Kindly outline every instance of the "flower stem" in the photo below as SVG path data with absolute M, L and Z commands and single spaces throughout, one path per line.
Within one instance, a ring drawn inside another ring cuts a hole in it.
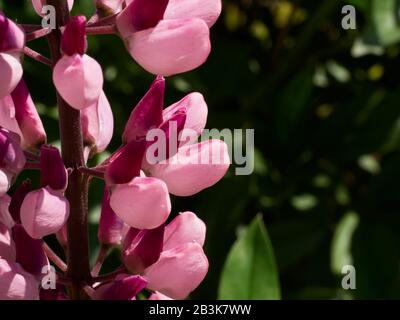
M 67 266 L 63 260 L 45 243 L 43 244 L 43 248 L 47 256 L 62 272 L 66 272 L 67 270 Z
M 33 50 L 28 47 L 24 47 L 24 54 L 30 57 L 35 60 L 40 62 L 46 65 L 51 66 L 51 60 L 45 57 L 37 52 Z
M 88 208 L 88 178 L 76 169 L 84 165 L 82 133 L 80 119 L 80 112 L 72 108 L 63 100 L 61 96 L 57 93 L 61 142 L 63 159 L 66 167 L 72 168 L 72 172 L 69 176 L 69 181 L 66 196 L 70 204 L 70 216 L 68 222 L 68 253 L 67 260 L 68 266 L 67 275 L 72 281 L 72 285 L 69 287 L 70 299 L 87 299 L 87 294 L 82 290 L 83 284 L 91 281 L 89 260 L 87 216 Z M 47 4 L 52 5 L 56 8 L 57 26 L 58 28 L 48 35 L 49 44 L 51 50 L 53 67 L 61 57 L 60 47 L 61 37 L 61 33 L 60 28 L 65 25 L 69 18 L 69 13 L 66 0 L 47 0 Z

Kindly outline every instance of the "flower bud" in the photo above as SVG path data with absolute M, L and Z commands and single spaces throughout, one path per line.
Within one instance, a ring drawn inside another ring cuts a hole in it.
M 86 20 L 85 16 L 74 16 L 76 17 L 71 17 L 69 21 L 65 27 L 62 37 L 61 44 L 61 48 L 64 54 L 71 56 L 75 54 L 84 55 L 86 51 L 87 46 L 86 33 Z
M 64 164 L 63 160 L 59 151 L 57 148 L 47 145 L 43 145 L 41 148 L 40 160 L 41 174 L 41 183 L 42 187 L 49 186 L 52 190 L 64 192 L 66 190 L 68 182 L 68 174 Z
M 147 281 L 143 278 L 139 276 L 135 275 L 133 276 L 125 274 L 122 274 L 117 276 L 115 280 L 111 283 L 100 286 L 94 293 L 93 300 L 135 300 L 136 296 L 146 287 Z
M 22 79 L 11 94 L 13 101 L 15 109 L 15 116 L 21 133 L 22 145 L 23 149 L 35 149 L 42 144 L 46 142 L 46 133 L 41 120 L 39 116 L 35 106 L 33 102 L 28 89 L 23 79 Z
M 140 231 L 138 235 L 129 243 L 124 242 L 124 250 L 122 253 L 124 264 L 129 271 L 133 274 L 141 274 L 148 267 L 154 263 L 158 260 L 163 249 L 163 245 L 164 233 L 165 226 L 161 224 L 161 226 L 154 229 L 148 230 L 144 230 Z
M 16 250 L 16 262 L 20 263 L 23 268 L 30 273 L 36 276 L 38 276 L 42 274 L 43 267 L 49 264 L 47 257 L 43 249 L 43 241 L 38 239 L 34 239 L 29 236 L 21 224 L 16 224 L 13 228 L 13 237 L 15 242 Z
M 81 110 L 81 120 L 82 132 L 85 144 L 90 147 L 90 156 L 102 152 L 106 149 L 112 138 L 114 125 L 113 113 L 110 105 L 104 92 L 102 92 L 97 104 Z
M 122 138 L 123 142 L 127 143 L 133 140 L 144 138 L 149 130 L 153 128 L 156 128 L 163 123 L 162 110 L 164 105 L 165 79 L 159 75 L 154 81 L 146 94 L 133 110 L 125 127 Z
M 18 186 L 13 195 L 9 206 L 9 211 L 12 217 L 15 222 L 20 223 L 20 211 L 22 203 L 25 197 L 32 189 L 31 181 L 30 180 L 26 180 L 22 182 L 22 184 Z
M 21 205 L 21 222 L 28 234 L 35 239 L 39 239 L 45 236 L 55 233 L 61 229 L 66 222 L 69 216 L 69 204 L 66 198 L 55 192 L 48 187 L 29 192 Z
M 99 99 L 102 92 L 103 80 L 103 76 L 101 67 L 97 61 L 87 55 L 74 54 L 73 56 L 64 55 L 56 64 L 53 71 L 53 81 L 57 90 L 64 100 L 72 107 L 78 110 L 97 105 Z
M 0 300 L 39 300 L 39 283 L 37 279 L 32 275 L 24 270 L 18 263 L 14 263 L 1 258 L 0 259 Z
M 8 53 L 12 55 L 16 58 L 19 58 L 23 50 L 25 42 L 25 35 L 23 30 L 19 26 L 9 19 L 7 18 L 0 11 L 0 52 L 4 53 Z
M 136 177 L 131 182 L 124 184 L 119 184 L 113 187 L 110 199 L 110 206 L 114 211 L 125 223 L 134 228 L 141 229 L 152 229 L 157 227 L 164 223 L 170 214 L 171 208 L 171 204 L 167 187 L 163 181 L 154 178 L 142 177 Z
M 116 245 L 120 243 L 122 238 L 123 221 L 116 215 L 110 206 L 109 201 L 110 201 L 110 197 L 107 186 L 104 189 L 100 220 L 99 222 L 98 237 L 100 243 L 108 245 Z

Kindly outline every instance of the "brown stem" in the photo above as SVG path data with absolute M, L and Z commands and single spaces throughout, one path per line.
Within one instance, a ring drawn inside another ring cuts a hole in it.
M 52 63 L 51 60 L 45 57 L 39 53 L 33 50 L 28 47 L 24 47 L 24 54 L 37 61 L 49 66 L 51 66 Z
M 88 211 L 88 179 L 76 169 L 84 165 L 82 133 L 80 119 L 80 112 L 72 108 L 63 100 L 61 96 L 57 93 L 62 154 L 66 166 L 73 169 L 69 177 L 68 187 L 66 191 L 66 197 L 69 201 L 70 205 L 70 216 L 68 222 L 68 252 L 67 261 L 68 265 L 67 276 L 72 279 L 72 284 L 69 290 L 71 299 L 85 299 L 88 297 L 82 289 L 83 284 L 91 281 L 89 260 L 88 241 L 87 213 Z M 47 4 L 52 5 L 56 8 L 57 27 L 48 37 L 50 47 L 52 56 L 53 67 L 61 57 L 60 47 L 61 35 L 60 28 L 65 25 L 69 18 L 69 13 L 66 0 L 47 0 Z
M 87 27 L 86 30 L 86 34 L 89 35 L 102 35 L 115 34 L 116 32 L 116 27 L 114 24 L 112 25 L 99 26 L 91 27 Z

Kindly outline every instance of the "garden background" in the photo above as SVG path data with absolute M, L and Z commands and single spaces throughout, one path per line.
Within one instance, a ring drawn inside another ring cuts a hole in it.
M 230 128 L 255 129 L 255 170 L 251 176 L 234 176 L 234 165 L 225 179 L 212 188 L 189 198 L 173 198 L 173 215 L 188 210 L 196 212 L 207 224 L 206 253 L 210 262 L 209 273 L 200 287 L 192 294 L 190 298 L 303 299 L 400 298 L 400 147 L 400 37 L 399 2 L 395 0 L 224 0 L 222 16 L 211 31 L 213 48 L 210 58 L 202 67 L 191 72 L 167 78 L 166 106 L 178 100 L 191 91 L 203 92 L 209 107 L 208 128 Z M 89 54 L 102 64 L 105 77 L 105 91 L 111 103 L 115 119 L 115 136 L 108 150 L 114 150 L 119 146 L 121 133 L 132 109 L 145 93 L 153 79 L 132 60 L 118 36 L 89 36 Z M 50 69 L 25 56 L 25 78 L 42 117 L 51 144 L 59 144 L 57 114 Z M 0 0 L 0 7 L 10 18 L 26 23 L 41 23 L 28 0 Z M 97 248 L 96 235 L 103 184 L 97 181 L 91 187 L 90 231 L 91 249 Z M 355 5 L 357 12 L 357 30 L 343 30 L 341 8 L 347 4 Z M 357 290 L 344 290 L 341 285 L 343 265 L 355 265 Z M 95 9 L 91 0 L 75 0 L 74 13 L 84 13 L 89 18 Z M 118 265 L 118 251 L 114 250 L 103 271 L 111 270 Z M 48 56 L 47 43 L 42 39 L 29 45 Z M 33 170 L 19 179 L 30 177 L 38 185 L 37 174 Z

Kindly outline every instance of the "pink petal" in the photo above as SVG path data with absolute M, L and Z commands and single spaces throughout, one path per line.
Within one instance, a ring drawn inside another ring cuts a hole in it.
M 164 121 L 169 119 L 178 112 L 182 111 L 186 112 L 186 116 L 185 129 L 189 129 L 195 131 L 197 135 L 193 138 L 200 136 L 207 122 L 208 108 L 203 96 L 203 95 L 197 92 L 194 92 L 189 94 L 179 101 L 163 110 L 163 115 Z
M 41 176 L 41 183 L 42 187 L 49 186 L 52 190 L 64 192 L 66 190 L 68 183 L 68 174 L 59 150 L 55 147 L 48 145 L 43 145 L 41 148 L 40 158 Z
M 170 193 L 179 196 L 189 196 L 197 193 L 213 185 L 223 178 L 229 167 L 230 163 L 228 151 L 226 143 L 220 140 L 208 140 L 197 144 L 186 145 L 179 148 L 178 153 L 166 161 L 166 163 L 160 163 L 151 167 L 150 170 L 151 175 L 164 181 L 167 185 Z
M 20 223 L 20 211 L 22 203 L 25 197 L 32 189 L 32 185 L 30 180 L 25 180 L 16 188 L 12 196 L 9 206 L 9 212 L 11 216 L 14 221 Z
M 11 197 L 6 194 L 5 194 L 1 196 L 0 197 L 0 223 L 8 227 L 7 228 L 11 229 L 14 225 L 14 221 L 9 211 L 10 201 L 11 203 Z
M 95 291 L 93 298 L 95 300 L 135 300 L 137 294 L 138 294 L 146 287 L 147 283 L 145 279 L 140 276 L 135 275 L 131 276 L 132 275 L 120 274 L 116 278 L 112 283 L 101 286 Z
M 167 188 L 164 182 L 154 178 L 142 177 L 136 177 L 129 183 L 117 185 L 113 188 L 110 200 L 110 204 L 115 213 L 127 224 L 132 227 L 140 229 L 153 229 L 165 222 L 169 215 L 171 210 L 171 204 Z
M 164 19 L 170 19 L 193 18 L 199 18 L 204 20 L 210 28 L 214 24 L 219 16 L 221 12 L 222 5 L 221 0 L 169 0 L 167 8 L 164 15 Z
M 127 122 L 122 136 L 123 142 L 127 143 L 135 139 L 144 138 L 150 129 L 158 127 L 163 121 L 162 114 L 162 110 L 164 106 L 165 80 L 162 76 L 157 76 L 147 93 L 145 95 L 133 110 Z
M 167 225 L 165 229 L 163 250 L 169 250 L 179 246 L 180 245 L 187 243 L 195 242 L 202 246 L 204 245 L 206 232 L 206 226 L 202 220 L 197 217 L 194 213 L 190 212 L 183 212 L 176 217 Z
M 116 215 L 110 206 L 109 201 L 110 203 L 110 197 L 107 186 L 104 189 L 102 205 L 98 231 L 98 238 L 101 243 L 111 245 L 116 245 L 120 243 L 122 238 L 123 221 Z
M 173 300 L 172 298 L 168 297 L 167 296 L 162 294 L 162 293 L 156 291 L 155 293 L 151 294 L 151 295 L 148 300 Z
M 35 239 L 39 239 L 45 236 L 55 233 L 61 229 L 67 220 L 69 215 L 69 202 L 62 196 L 56 194 L 48 188 L 43 188 L 30 192 L 25 198 L 21 207 L 21 222 L 28 234 Z
M 11 54 L 19 59 L 25 44 L 25 34 L 23 30 L 16 24 L 11 20 L 7 18 L 0 12 L 0 52 L 7 53 Z
M 162 253 L 159 260 L 145 271 L 145 276 L 148 281 L 148 287 L 149 289 L 158 291 L 174 299 L 184 299 L 202 282 L 206 275 L 208 270 L 208 261 L 201 246 L 197 243 L 188 243 Z
M 195 18 L 193 19 L 161 20 L 156 27 L 133 33 L 128 39 L 129 51 L 133 58 L 145 69 L 151 73 L 166 76 L 177 74 L 192 70 L 200 66 L 206 61 L 211 49 L 208 27 L 204 21 L 200 19 Z
M 19 127 L 19 125 L 16 118 L 16 112 L 14 103 L 12 98 L 11 95 L 8 95 L 1 99 L 0 100 L 0 126 L 8 130 L 17 134 L 22 138 L 22 133 Z
M 20 173 L 23 169 L 25 165 L 26 161 L 25 155 L 20 146 L 19 136 L 0 127 L 0 168 L 6 171 L 4 172 L 11 177 Z
M 10 261 L 15 261 L 16 254 L 14 241 L 12 240 L 11 229 L 10 229 L 4 224 L 0 222 L 0 257 L 4 259 L 6 259 Z
M 10 184 L 12 179 L 11 174 L 10 175 L 7 171 L 3 170 L 0 169 L 0 196 L 4 196 L 8 191 L 11 186 Z
M 10 94 L 14 89 L 17 85 L 21 79 L 23 71 L 20 61 L 12 55 L 5 53 L 0 53 L 0 75 L 1 73 L 0 82 L 0 99 L 1 99 Z
M 22 300 L 39 300 L 39 284 L 35 277 L 23 270 L 23 269 L 20 265 L 16 263 L 10 262 L 4 259 L 0 259 L 0 300 Z
M 103 152 L 107 147 L 111 140 L 113 135 L 114 125 L 114 120 L 112 110 L 109 102 L 103 90 L 97 104 L 81 110 L 81 122 L 84 140 L 85 143 L 92 147 L 91 153 L 92 155 Z
M 63 56 L 57 63 L 53 72 L 53 80 L 57 90 L 66 102 L 72 107 L 79 110 L 95 105 L 96 105 L 102 92 L 103 80 L 103 76 L 101 67 L 97 61 L 87 55 L 74 54 L 73 56 Z
M 41 120 L 31 97 L 28 89 L 23 79 L 22 78 L 17 86 L 11 94 L 14 103 L 15 109 L 15 117 L 17 121 L 21 134 L 22 144 L 23 148 L 30 149 L 36 149 L 40 145 L 46 142 L 46 134 Z

